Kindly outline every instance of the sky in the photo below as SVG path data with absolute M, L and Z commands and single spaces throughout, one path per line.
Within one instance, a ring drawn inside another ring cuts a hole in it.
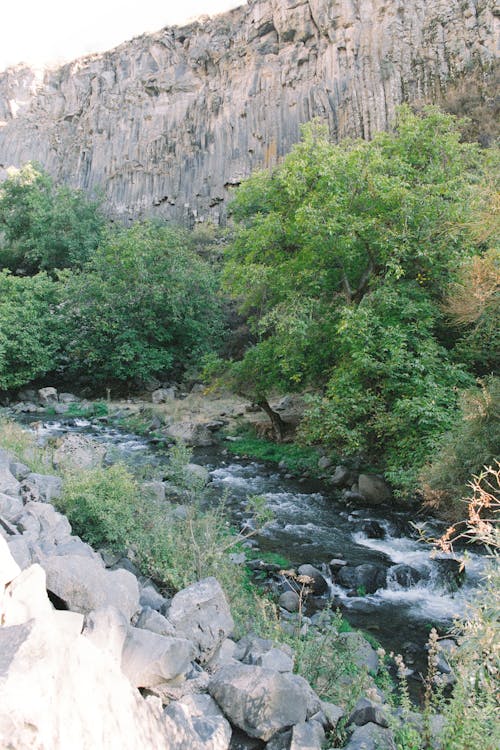
M 104 51 L 145 32 L 156 31 L 167 25 L 181 24 L 194 17 L 205 14 L 213 14 L 245 4 L 246 0 L 86 0 L 74 4 L 69 0 L 3 0 L 0 15 L 0 71 L 8 66 L 22 62 L 35 66 L 49 66 L 68 61 L 89 53 Z

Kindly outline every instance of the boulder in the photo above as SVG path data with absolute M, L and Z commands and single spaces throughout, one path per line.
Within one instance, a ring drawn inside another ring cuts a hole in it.
M 171 750 L 169 736 L 164 724 L 154 713 L 105 652 L 100 651 L 87 639 L 80 635 L 81 623 L 74 619 L 74 613 L 54 611 L 51 617 L 37 617 L 16 625 L 0 627 L 0 747 L 18 750 L 49 748 L 53 750 L 91 750 L 104 747 L 108 750 L 153 750 L 160 747 Z
M 45 407 L 53 405 L 58 402 L 58 396 L 57 389 L 53 387 L 46 387 L 38 390 L 38 400 L 41 405 Z
M 381 476 L 373 474 L 359 474 L 358 484 L 359 492 L 365 499 L 368 504 L 376 506 L 390 502 L 392 499 L 392 490 Z
M 317 465 L 319 470 L 324 471 L 330 467 L 331 467 L 332 463 L 332 459 L 330 457 L 326 456 L 321 456 L 318 461 Z
M 396 746 L 391 729 L 384 728 L 372 723 L 369 723 L 362 726 L 356 727 L 347 745 L 345 745 L 344 750 L 396 750 Z
M 190 422 L 186 421 L 184 422 L 176 422 L 167 427 L 165 431 L 166 435 L 174 440 L 181 440 L 189 446 L 194 447 L 208 447 L 214 445 L 216 441 L 211 431 L 202 423 Z
M 445 587 L 448 591 L 453 592 L 457 590 L 463 583 L 465 579 L 465 569 L 461 561 L 457 559 L 449 557 L 435 557 L 433 560 L 434 573 L 438 582 Z
M 276 734 L 272 738 L 266 745 L 266 750 L 321 750 L 325 739 L 325 733 L 321 724 L 315 721 L 308 721 L 297 724 L 290 729 Z
M 321 595 L 328 591 L 328 585 L 326 580 L 319 569 L 309 564 L 304 564 L 298 567 L 298 574 L 301 576 L 306 576 L 312 579 L 312 583 L 308 587 L 312 589 L 312 594 Z
M 377 673 L 379 666 L 379 660 L 376 651 L 360 633 L 354 632 L 339 633 L 338 639 L 341 644 L 348 649 L 350 656 L 357 665 L 362 668 L 366 668 L 370 673 Z
M 89 437 L 78 434 L 68 434 L 59 440 L 59 444 L 53 455 L 53 459 L 54 467 L 62 464 L 81 469 L 91 468 L 102 465 L 107 450 L 105 445 L 101 444 Z
M 22 535 L 16 535 L 14 536 L 9 536 L 7 540 L 9 551 L 21 570 L 23 570 L 30 566 L 34 561 L 32 557 L 32 552 L 30 546 L 27 541 Z
M 382 705 L 364 697 L 358 700 L 351 713 L 348 719 L 347 725 L 353 724 L 360 726 L 370 723 L 376 724 L 382 727 L 389 728 L 389 723 L 388 716 Z
M 411 566 L 404 564 L 398 564 L 391 567 L 387 572 L 387 581 L 388 587 L 406 589 L 410 588 L 420 581 L 422 577 L 421 573 Z
M 209 482 L 210 476 L 209 471 L 203 466 L 196 464 L 192 463 L 188 463 L 185 467 L 185 472 L 189 481 L 201 485 L 205 485 Z
M 47 575 L 47 588 L 67 605 L 68 609 L 85 614 L 109 605 L 117 608 L 125 617 L 129 621 L 134 613 L 139 609 L 139 588 L 137 580 L 134 575 L 122 569 L 111 571 L 106 569 L 94 559 L 76 555 L 68 555 L 63 557 L 57 556 L 46 557 L 42 563 Z
M 60 393 L 58 397 L 59 403 L 64 404 L 78 403 L 79 402 L 79 398 L 75 395 L 71 393 L 65 392 L 61 393 Z
M 123 647 L 128 634 L 129 625 L 123 614 L 116 607 L 108 606 L 91 612 L 86 615 L 84 619 L 83 635 L 93 643 L 96 648 L 103 652 L 106 652 L 115 663 L 121 665 Z
M 21 500 L 11 495 L 0 493 L 0 518 L 8 521 L 13 524 L 17 522 L 24 512 L 24 507 Z
M 20 568 L 13 558 L 9 550 L 7 543 L 1 535 L 0 538 L 0 597 L 3 597 L 3 588 L 21 573 Z
M 230 744 L 232 731 L 229 723 L 213 700 L 207 695 L 192 695 L 171 703 L 164 711 L 163 716 L 165 724 L 171 738 L 169 749 L 174 750 L 228 750 Z
M 386 531 L 382 525 L 378 521 L 374 520 L 367 520 L 362 523 L 360 529 L 365 534 L 367 538 L 372 539 L 384 539 L 386 536 Z
M 121 666 L 123 672 L 135 687 L 150 688 L 186 675 L 195 652 L 193 644 L 186 639 L 162 636 L 147 630 L 133 627 L 129 627 L 122 651 Z
M 282 593 L 279 598 L 278 601 L 279 606 L 289 612 L 298 612 L 300 603 L 300 598 L 297 592 L 289 590 Z
M 176 399 L 177 395 L 177 387 L 169 387 L 167 388 L 160 388 L 153 391 L 151 395 L 151 399 L 153 404 L 158 405 L 164 403 L 170 402 Z
M 14 497 L 18 497 L 20 489 L 20 483 L 12 473 L 10 469 L 10 461 L 6 460 L 0 460 L 0 493 L 6 494 Z
M 154 610 L 160 611 L 163 606 L 167 603 L 167 599 L 160 594 L 152 584 L 147 584 L 149 585 L 142 586 L 140 592 L 140 603 L 142 607 L 148 607 Z
M 15 576 L 6 587 L 1 603 L 1 621 L 3 626 L 12 626 L 24 623 L 35 617 L 50 617 L 53 609 L 46 592 L 45 583 L 45 573 L 39 565 L 35 564 Z M 12 576 L 12 568 L 6 572 L 8 577 Z
M 385 586 L 387 573 L 385 568 L 379 564 L 371 563 L 367 563 L 357 566 L 345 566 L 339 569 L 336 575 L 336 580 L 343 586 L 357 590 L 361 594 L 370 594 Z
M 249 735 L 267 741 L 278 731 L 305 721 L 307 716 L 307 697 L 301 684 L 296 681 L 291 673 L 280 673 L 257 666 L 240 664 L 222 667 L 210 681 L 209 692 L 232 723 Z
M 9 462 L 9 468 L 11 472 L 18 481 L 22 482 L 31 472 L 30 468 L 23 463 L 14 459 Z
M 177 634 L 190 640 L 196 645 L 196 658 L 203 664 L 209 661 L 225 638 L 231 635 L 234 627 L 234 622 L 223 591 L 215 578 L 209 577 L 191 585 L 177 593 L 172 599 L 168 612 L 168 618 L 175 628 Z
M 279 649 L 271 640 L 252 635 L 248 635 L 239 640 L 234 653 L 234 658 L 246 664 L 251 664 L 264 667 L 273 670 L 281 672 L 292 672 L 294 663 L 292 650 L 284 644 Z
M 164 502 L 166 498 L 165 483 L 158 481 L 149 481 L 142 484 L 142 488 L 143 488 L 148 498 L 151 498 L 156 501 Z
M 351 470 L 345 466 L 339 464 L 329 479 L 329 483 L 336 487 L 342 488 L 347 486 L 351 483 L 353 475 Z
M 148 630 L 162 636 L 175 636 L 176 631 L 172 623 L 159 612 L 147 606 L 142 609 L 136 623 L 136 627 Z
M 62 481 L 60 477 L 49 475 L 45 475 L 34 473 L 29 473 L 22 482 L 21 487 L 21 493 L 25 501 L 32 500 L 50 503 L 54 498 L 60 498 L 62 494 Z
M 44 542 L 55 543 L 59 543 L 70 540 L 71 535 L 71 527 L 67 518 L 55 510 L 53 506 L 47 503 L 41 502 L 28 502 L 24 507 L 24 511 L 18 523 L 19 527 L 24 529 L 33 541 L 37 543 Z

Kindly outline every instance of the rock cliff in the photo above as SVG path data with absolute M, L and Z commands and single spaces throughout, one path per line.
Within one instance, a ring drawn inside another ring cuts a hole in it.
M 152 215 L 188 222 L 209 219 L 223 221 L 229 190 L 256 167 L 271 167 L 298 140 L 301 124 L 317 116 L 327 120 L 335 139 L 346 135 L 368 137 L 387 126 L 400 102 L 438 100 L 448 83 L 459 80 L 473 69 L 479 77 L 493 65 L 498 34 L 499 18 L 495 0 L 248 0 L 247 5 L 210 19 L 205 17 L 185 27 L 165 28 L 155 34 L 141 36 L 106 53 L 86 57 L 44 74 L 19 65 L 0 74 L 0 177 L 8 166 L 36 160 L 59 180 L 90 191 L 101 187 L 113 213 L 124 218 Z

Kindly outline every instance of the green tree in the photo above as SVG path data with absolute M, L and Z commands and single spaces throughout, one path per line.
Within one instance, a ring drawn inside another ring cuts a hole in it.
M 98 202 L 88 198 L 80 191 L 64 186 L 56 186 L 51 178 L 37 167 L 28 163 L 22 169 L 11 174 L 0 188 L 0 266 L 22 275 L 33 274 L 41 270 L 51 271 L 66 268 L 79 268 L 86 262 L 98 245 L 104 226 L 104 218 Z
M 406 484 L 434 443 L 437 434 L 449 424 L 449 414 L 457 407 L 454 389 L 470 382 L 459 366 L 452 363 L 448 352 L 457 337 L 444 322 L 439 303 L 462 261 L 481 249 L 468 227 L 478 204 L 479 184 L 484 174 L 484 158 L 478 146 L 461 141 L 460 121 L 431 107 L 418 116 L 403 106 L 391 132 L 378 134 L 371 142 L 347 140 L 338 145 L 331 144 L 323 127 L 314 123 L 305 129 L 303 139 L 272 173 L 257 173 L 241 186 L 232 207 L 236 234 L 228 253 L 224 283 L 248 321 L 255 339 L 242 360 L 229 366 L 238 391 L 253 394 L 262 405 L 274 388 L 302 388 L 307 385 L 325 388 L 325 397 L 314 405 L 301 433 L 308 440 L 320 439 L 349 453 L 361 451 L 390 460 L 391 477 Z M 420 446 L 413 458 L 411 445 Z M 439 389 L 435 400 L 429 389 Z
M 15 277 L 5 270 L 0 273 L 0 390 L 7 390 L 19 387 L 55 369 L 57 365 L 62 333 L 57 312 L 61 288 L 43 273 L 29 278 Z
M 82 272 L 63 274 L 65 298 L 61 308 L 67 331 L 67 372 L 87 374 L 97 381 L 130 383 L 135 379 L 146 379 L 152 376 L 178 375 L 198 363 L 201 356 L 211 350 L 219 342 L 223 329 L 221 306 L 218 296 L 217 273 L 191 249 L 188 232 L 148 223 L 138 223 L 127 229 L 110 230 Z

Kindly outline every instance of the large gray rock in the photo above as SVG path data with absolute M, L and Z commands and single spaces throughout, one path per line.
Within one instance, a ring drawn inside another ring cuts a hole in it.
M 49 475 L 45 475 L 34 473 L 29 473 L 23 481 L 21 489 L 24 498 L 44 502 L 49 502 L 62 496 L 62 481 L 60 477 Z
M 177 389 L 174 387 L 167 388 L 161 388 L 156 390 L 152 392 L 151 397 L 152 402 L 156 405 L 169 402 L 175 400 L 177 395 Z
M 207 695 L 192 695 L 171 703 L 164 711 L 163 717 L 171 738 L 171 750 L 228 750 L 232 733 L 230 724 L 225 718 L 215 702 Z
M 24 511 L 24 507 L 22 502 L 20 499 L 4 493 L 0 493 L 0 518 L 1 518 L 15 524 L 22 515 Z
M 328 586 L 327 582 L 319 569 L 309 564 L 304 564 L 298 567 L 298 574 L 301 576 L 306 576 L 312 579 L 310 584 L 306 586 L 311 589 L 314 594 L 320 595 L 326 593 Z
M 185 639 L 161 636 L 155 633 L 135 627 L 129 627 L 122 651 L 121 669 L 135 687 L 151 688 L 184 676 L 187 672 L 195 653 L 195 649 L 192 643 Z
M 249 735 L 267 741 L 277 732 L 306 720 L 307 714 L 308 696 L 305 692 L 302 684 L 294 679 L 294 674 L 276 672 L 259 667 L 242 664 L 238 666 L 232 665 L 221 668 L 212 679 L 209 685 L 210 695 L 214 698 L 230 721 Z
M 55 405 L 58 401 L 58 396 L 57 389 L 53 387 L 46 387 L 38 390 L 38 399 L 39 403 L 43 406 L 48 406 Z
M 0 460 L 0 492 L 11 496 L 16 497 L 19 495 L 20 488 L 20 484 L 19 482 L 12 473 L 10 469 L 10 462 L 6 461 L 4 462 Z
M 167 436 L 175 440 L 180 440 L 192 447 L 208 447 L 214 445 L 216 442 L 212 433 L 204 424 L 200 423 L 186 421 L 184 422 L 177 422 L 172 424 L 166 428 L 165 432 Z
M 343 586 L 358 590 L 359 594 L 372 594 L 380 588 L 384 588 L 386 584 L 386 569 L 381 565 L 374 563 L 365 563 L 358 566 L 345 566 L 340 568 L 336 576 L 336 580 Z
M 123 647 L 129 631 L 129 625 L 127 619 L 116 607 L 108 606 L 88 613 L 85 617 L 84 622 L 83 635 L 92 642 L 94 646 L 103 652 L 107 652 L 112 660 L 116 663 L 121 666 Z
M 152 609 L 151 607 L 143 607 L 140 615 L 135 625 L 139 628 L 147 630 L 162 636 L 175 636 L 176 632 L 175 628 L 170 621 L 157 611 Z
M 350 656 L 359 667 L 366 668 L 369 672 L 376 673 L 379 667 L 379 660 L 376 651 L 360 633 L 354 632 L 347 632 L 345 633 L 340 633 L 338 637 L 339 640 L 349 652 Z
M 225 638 L 231 635 L 234 627 L 234 622 L 225 596 L 218 582 L 212 576 L 198 582 L 177 593 L 172 600 L 167 615 L 168 619 L 174 626 L 178 634 L 192 641 L 196 647 L 196 657 L 202 664 L 209 661 Z
M 321 750 L 325 739 L 325 733 L 321 725 L 315 721 L 308 721 L 295 725 L 289 730 L 276 734 L 266 745 L 266 750 Z
M 5 545 L 0 537 L 0 571 L 5 571 L 4 578 L 11 580 L 4 592 L 0 592 L 0 747 L 12 750 L 44 749 L 57 750 L 95 750 L 100 747 L 109 750 L 156 750 L 160 748 L 181 750 L 177 745 L 170 744 L 170 735 L 161 717 L 156 715 L 131 685 L 107 653 L 99 650 L 81 634 L 83 616 L 70 612 L 53 611 L 47 599 L 43 572 L 37 565 L 13 578 L 16 566 L 5 554 Z
M 68 434 L 60 439 L 59 444 L 53 455 L 53 460 L 54 466 L 64 465 L 70 467 L 83 469 L 96 467 L 101 465 L 104 459 L 107 450 L 105 445 L 99 443 L 91 438 L 84 435 L 74 434 Z
M 475 5 L 456 0 L 415 0 L 404 5 L 384 0 L 368 0 L 362 3 L 321 0 L 258 0 L 210 20 L 202 19 L 181 28 L 164 28 L 154 34 L 143 35 L 112 50 L 41 73 L 19 65 L 0 74 L 0 177 L 9 165 L 19 166 L 31 160 L 39 163 L 60 181 L 91 191 L 101 186 L 111 212 L 125 217 L 151 215 L 180 222 L 210 220 L 216 224 L 223 219 L 231 189 L 256 168 L 272 168 L 300 137 L 300 124 L 316 116 L 326 121 L 335 140 L 347 136 L 370 138 L 393 122 L 396 106 L 404 101 L 440 100 L 448 81 L 460 80 L 476 67 L 482 80 L 496 55 L 497 23 L 494 0 L 487 0 Z
M 114 606 L 129 620 L 139 608 L 139 588 L 137 580 L 134 575 L 122 569 L 111 571 L 106 569 L 94 559 L 76 555 L 51 556 L 44 559 L 42 563 L 47 575 L 47 588 L 64 602 L 71 610 L 85 614 L 97 609 L 107 606 Z
M 28 502 L 24 507 L 24 511 L 18 523 L 19 528 L 22 528 L 32 540 L 37 542 L 60 543 L 69 541 L 71 536 L 71 527 L 67 518 L 63 515 L 55 510 L 53 506 L 47 503 L 41 502 Z
M 374 506 L 382 505 L 391 501 L 392 499 L 392 490 L 382 477 L 372 474 L 360 474 L 358 480 L 358 486 L 360 494 L 363 496 L 367 504 Z
M 1 535 L 0 538 L 0 597 L 3 597 L 3 590 L 5 586 L 21 573 L 20 568 L 10 553 L 7 543 Z
M 387 712 L 382 705 L 371 700 L 365 697 L 363 697 L 358 700 L 351 713 L 346 724 L 354 724 L 358 726 L 362 726 L 369 723 L 373 723 L 385 728 L 389 728 L 389 721 Z
M 351 737 L 349 742 L 345 745 L 344 750 L 396 750 L 396 746 L 393 735 L 390 729 L 380 727 L 376 724 L 369 723 L 362 726 L 356 727 Z

